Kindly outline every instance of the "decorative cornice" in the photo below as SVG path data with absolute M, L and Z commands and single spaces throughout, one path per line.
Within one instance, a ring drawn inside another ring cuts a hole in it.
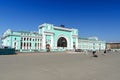
M 72 37 L 78 37 L 78 35 L 72 35 Z
M 44 31 L 44 33 L 47 33 L 54 34 L 54 32 L 48 31 Z
M 55 25 L 54 29 L 57 29 L 67 31 L 71 31 L 73 30 L 68 28 L 56 27 Z

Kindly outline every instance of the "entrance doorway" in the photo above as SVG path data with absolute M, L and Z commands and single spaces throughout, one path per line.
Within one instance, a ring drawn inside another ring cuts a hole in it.
M 73 45 L 73 49 L 76 49 L 76 47 L 77 46 Z
M 64 37 L 60 37 L 57 42 L 57 47 L 64 47 L 62 48 L 67 47 L 67 41 Z

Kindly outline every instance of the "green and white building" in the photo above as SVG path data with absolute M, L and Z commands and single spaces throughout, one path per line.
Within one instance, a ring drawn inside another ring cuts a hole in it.
M 98 51 L 102 50 L 105 50 L 106 46 L 106 45 L 105 41 L 101 41 L 97 39 L 99 38 L 95 37 L 91 37 L 87 38 L 79 38 L 78 41 L 78 47 L 83 50 L 100 50 Z
M 14 48 L 19 51 L 24 52 L 29 52 L 42 51 L 46 51 L 47 46 L 49 46 L 51 52 L 52 51 L 59 51 L 70 50 L 77 49 L 90 50 L 95 49 L 100 50 L 104 50 L 106 45 L 105 41 L 100 41 L 96 39 L 92 38 L 93 39 L 87 39 L 79 38 L 78 35 L 79 37 L 78 33 L 78 29 L 70 29 L 68 28 L 55 26 L 51 24 L 44 23 L 44 24 L 38 26 L 38 32 L 34 32 L 18 31 L 13 31 L 9 29 L 6 31 L 4 33 L 2 37 L 2 46 L 10 47 Z

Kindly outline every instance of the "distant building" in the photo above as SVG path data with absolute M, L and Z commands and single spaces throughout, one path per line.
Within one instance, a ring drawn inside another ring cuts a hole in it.
M 120 49 L 120 43 L 114 43 L 116 42 L 112 43 L 106 43 L 106 49 Z
M 55 25 L 45 23 L 45 24 L 40 25 L 38 28 L 39 28 L 38 32 L 34 32 L 18 31 L 13 31 L 9 29 L 5 32 L 4 33 L 2 39 L 2 45 L 5 46 L 11 47 L 22 52 L 28 52 L 43 51 L 47 51 L 45 50 L 50 49 L 50 51 L 61 51 L 75 49 L 91 50 L 93 49 L 100 50 L 104 50 L 105 48 L 105 41 L 100 41 L 96 38 L 88 38 L 82 39 L 84 38 L 78 38 L 78 31 L 77 29 L 73 29 L 65 28 L 65 26 L 60 27 L 54 26 Z

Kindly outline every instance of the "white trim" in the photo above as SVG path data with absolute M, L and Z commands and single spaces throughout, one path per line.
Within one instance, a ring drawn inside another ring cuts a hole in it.
M 21 34 L 21 37 L 33 38 L 42 38 L 42 34 L 41 36 L 22 36 Z
M 72 29 L 59 27 L 54 26 L 54 29 L 66 30 L 67 31 L 72 31 Z
M 73 38 L 71 35 L 71 49 L 73 49 Z M 72 35 L 72 31 L 71 34 Z
M 72 35 L 72 37 L 78 37 L 77 33 L 76 35 Z
M 78 37 L 76 37 L 76 49 L 78 49 Z
M 44 27 L 46 24 L 46 23 L 43 24 L 38 26 L 38 28 Z
M 43 32 L 46 33 L 54 34 L 54 32 L 46 31 Z
M 44 34 L 47 35 L 51 35 L 51 36 L 55 33 L 49 32 L 44 31 Z
M 53 42 L 54 44 L 53 36 L 52 34 L 51 39 L 51 48 L 53 48 Z

